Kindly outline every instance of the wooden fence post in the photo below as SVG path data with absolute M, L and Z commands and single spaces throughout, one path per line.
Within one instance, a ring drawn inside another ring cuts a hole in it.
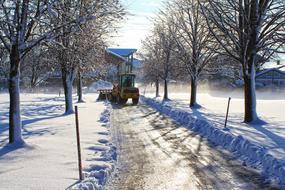
M 75 106 L 75 115 L 76 129 L 77 143 L 78 159 L 79 175 L 80 180 L 83 180 L 82 165 L 81 155 L 80 140 L 79 125 L 78 107 L 79 106 Z
M 224 129 L 227 129 L 227 123 L 229 111 L 230 104 L 231 98 L 230 96 L 228 100 L 227 110 L 225 122 Z

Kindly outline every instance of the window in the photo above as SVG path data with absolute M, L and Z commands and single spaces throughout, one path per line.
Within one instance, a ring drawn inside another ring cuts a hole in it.
M 122 75 L 121 77 L 121 81 L 122 87 L 134 87 L 134 76 L 130 75 Z

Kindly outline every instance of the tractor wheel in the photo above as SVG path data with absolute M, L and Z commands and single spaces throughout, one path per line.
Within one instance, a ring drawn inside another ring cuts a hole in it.
M 134 98 L 132 99 L 133 105 L 137 105 L 139 101 L 139 99 L 138 98 Z
M 121 104 L 126 104 L 128 100 L 129 99 L 121 99 Z
M 109 100 L 109 101 L 113 103 L 116 102 L 116 97 L 115 97 L 111 94 L 110 93 Z
M 120 104 L 120 99 L 121 99 L 119 95 L 117 95 L 116 98 L 116 103 L 119 104 Z
M 122 99 L 119 94 L 117 97 L 117 103 L 120 104 L 125 104 L 127 101 L 127 99 Z

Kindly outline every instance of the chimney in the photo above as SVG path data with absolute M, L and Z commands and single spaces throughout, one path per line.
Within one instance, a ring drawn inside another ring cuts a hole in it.
M 277 65 L 280 65 L 280 60 L 277 60 Z

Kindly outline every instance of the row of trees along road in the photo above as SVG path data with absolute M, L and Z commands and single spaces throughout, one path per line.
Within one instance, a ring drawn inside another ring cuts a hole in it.
M 191 94 L 190 107 L 194 107 L 198 105 L 196 101 L 198 80 L 203 72 L 206 72 L 207 68 L 220 57 L 224 57 L 234 61 L 229 64 L 238 64 L 242 71 L 242 76 L 244 83 L 244 105 L 245 103 L 244 118 L 244 122 L 253 122 L 258 120 L 256 109 L 255 80 L 256 69 L 272 57 L 274 53 L 281 52 L 285 42 L 285 1 L 281 0 L 174 0 L 165 3 L 165 6 L 153 20 L 154 26 L 152 32 L 143 42 L 142 55 L 145 63 L 143 67 L 148 82 L 155 82 L 158 96 L 158 90 L 159 80 L 164 80 L 164 100 L 168 100 L 167 89 L 167 82 L 173 77 L 178 75 L 185 76 L 185 71 L 191 82 Z
M 66 113 L 72 113 L 72 84 L 77 74 L 83 72 L 83 70 L 90 70 L 94 69 L 94 62 L 103 56 L 103 50 L 105 46 L 108 35 L 115 29 L 115 23 L 123 17 L 125 12 L 119 1 L 115 0 L 66 0 L 58 1 L 48 0 L 44 1 L 38 0 L 20 0 L 14 1 L 4 0 L 0 0 L 0 40 L 1 54 L 6 54 L 8 58 L 7 64 L 9 69 L 8 84 L 10 100 L 9 117 L 9 143 L 23 143 L 21 127 L 20 96 L 19 84 L 20 76 L 20 70 L 22 65 L 28 67 L 30 63 L 25 61 L 36 61 L 32 59 L 38 57 L 42 52 L 48 51 L 52 62 L 58 64 L 62 74 L 66 106 Z M 33 62 L 31 68 L 37 69 L 37 64 Z M 1 64 L 3 57 L 6 57 L 1 55 Z M 34 80 L 38 77 L 34 76 Z M 44 61 L 42 63 L 46 61 L 43 56 Z

